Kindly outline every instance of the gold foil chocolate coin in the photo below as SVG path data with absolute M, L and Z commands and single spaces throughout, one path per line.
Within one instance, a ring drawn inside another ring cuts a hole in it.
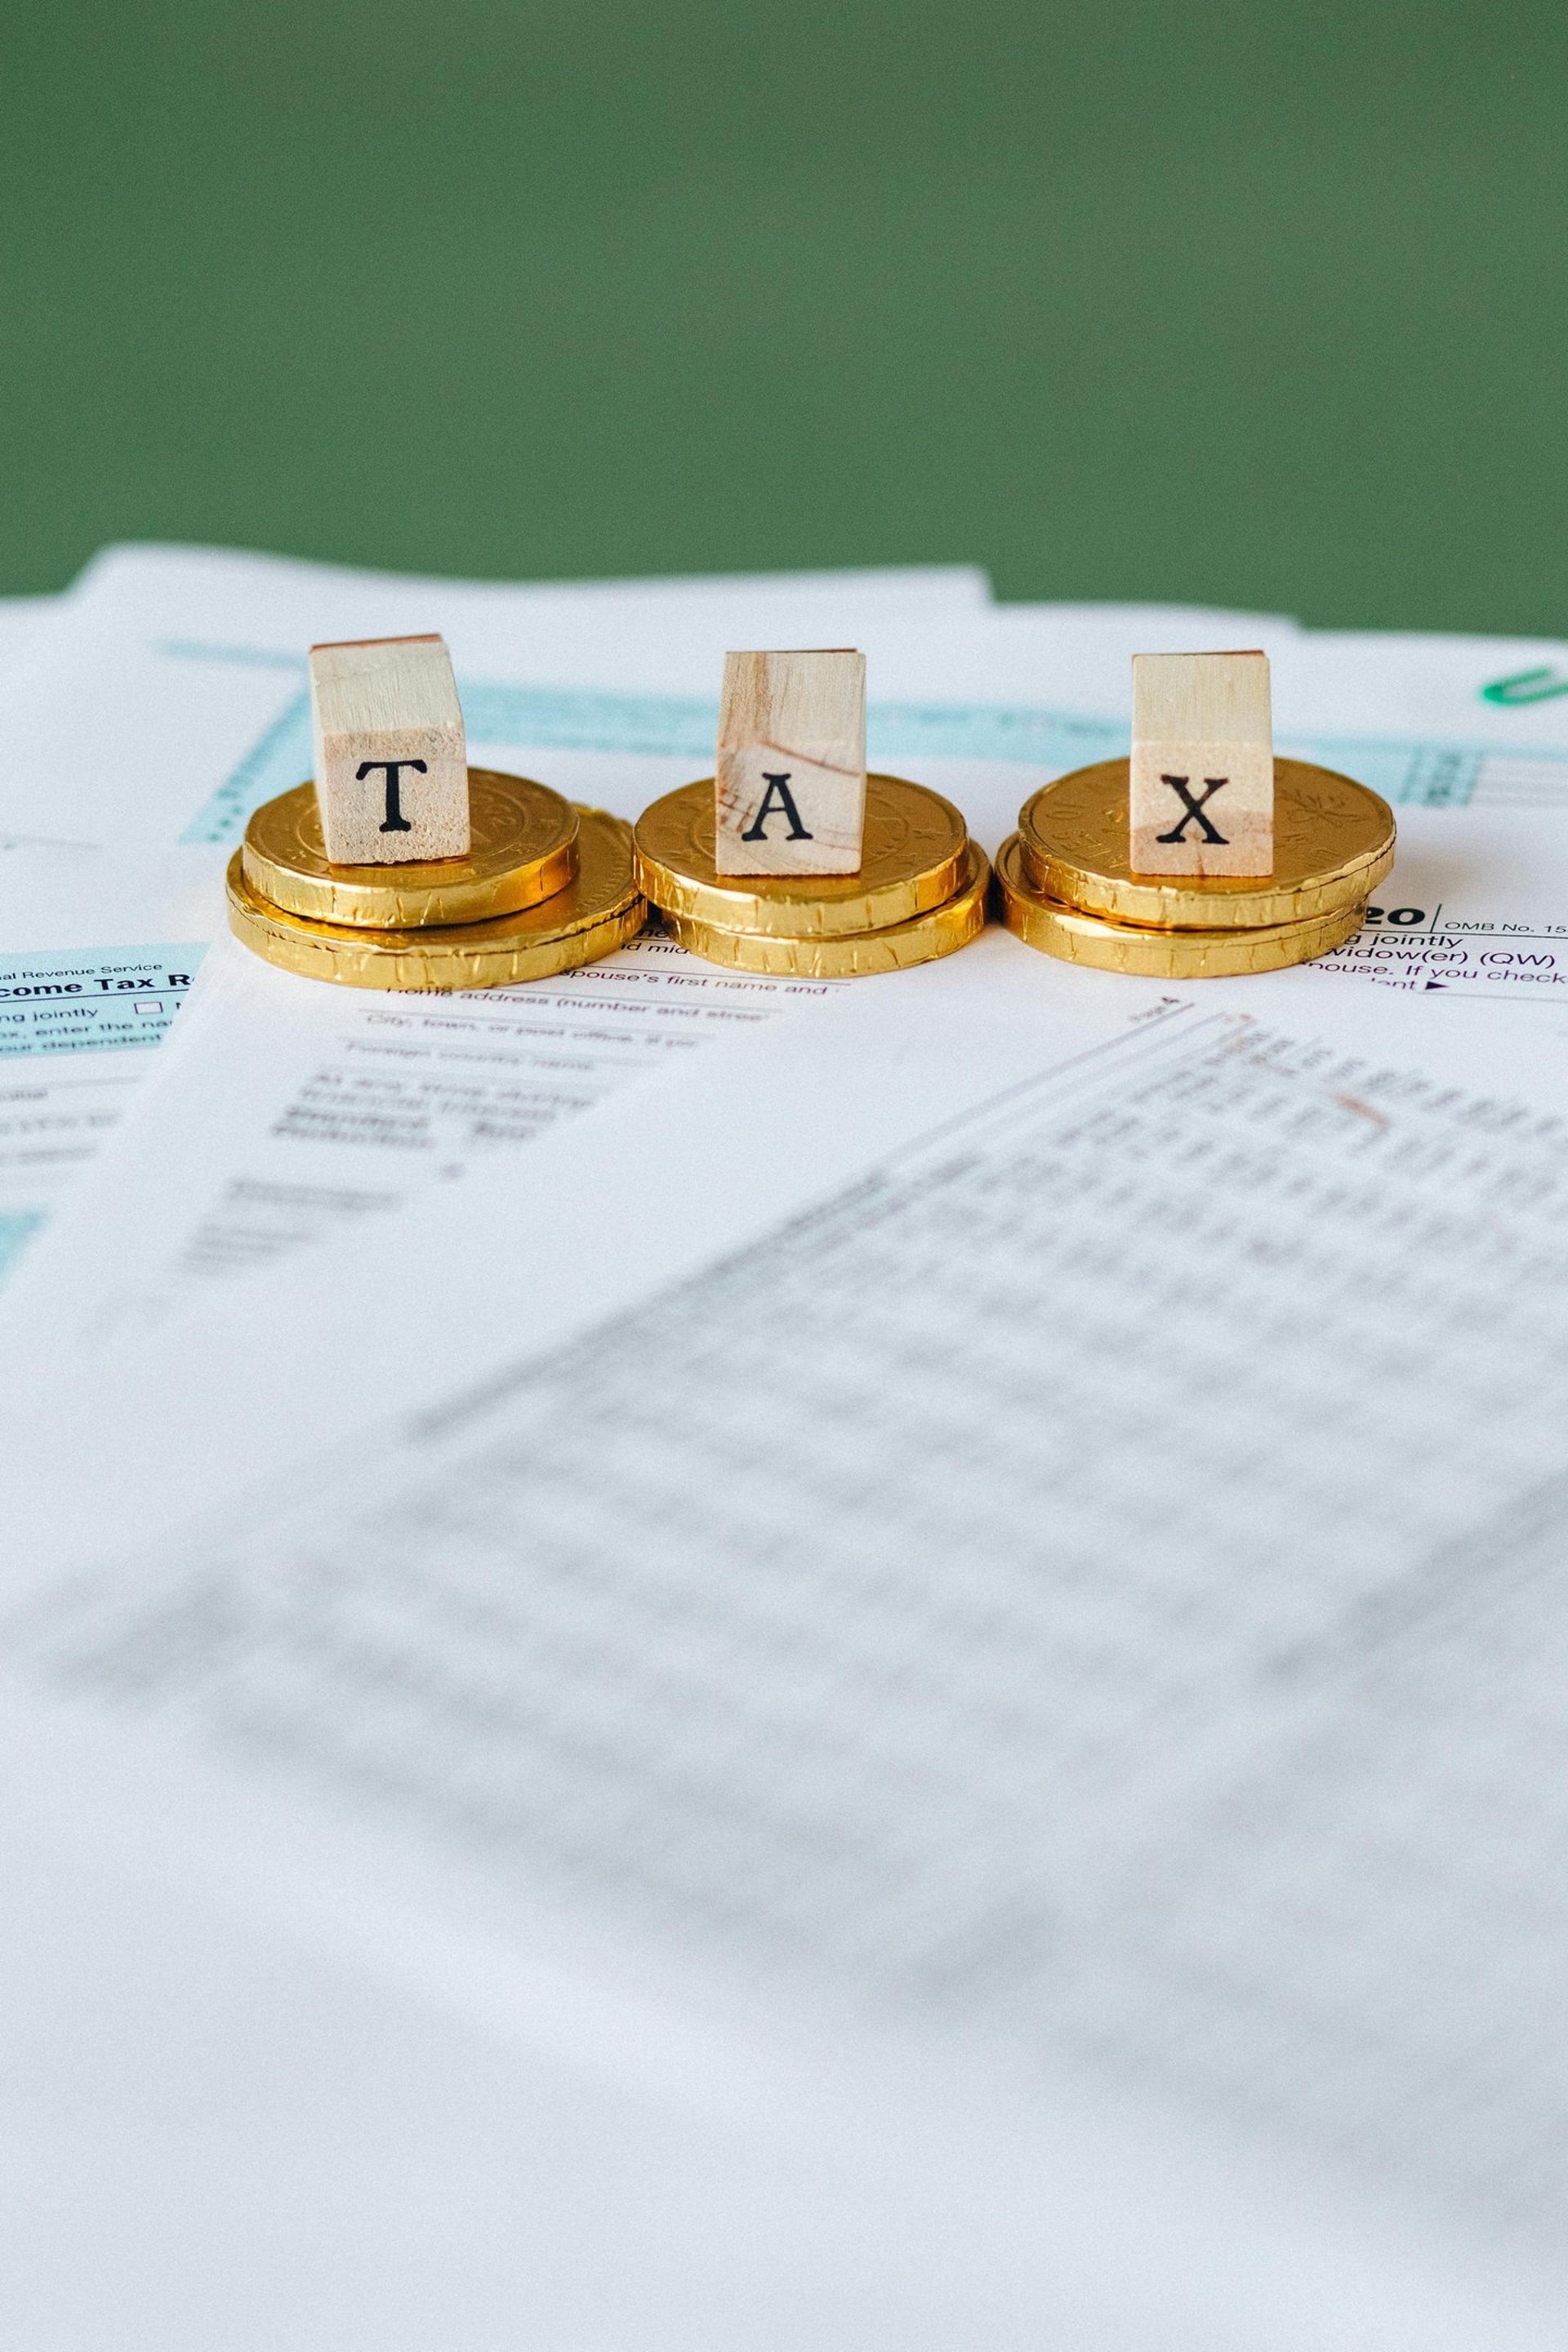
M 249 818 L 240 856 L 246 881 L 254 896 L 279 910 L 336 925 L 391 929 L 475 923 L 538 905 L 570 884 L 575 869 L 578 819 L 572 803 L 544 785 L 498 772 L 468 768 L 471 845 L 466 857 L 395 865 L 331 866 L 326 856 L 314 783 L 307 782 L 262 805 Z
M 635 877 L 631 827 L 604 812 L 578 808 L 575 877 L 546 901 L 478 921 L 406 929 L 317 922 L 268 902 L 251 886 L 239 851 L 227 868 L 229 923 L 237 937 L 268 961 L 303 976 L 366 988 L 423 991 L 479 989 L 548 978 L 595 960 L 627 943 L 644 926 L 647 908 Z
M 982 850 L 971 843 L 963 852 L 962 886 L 948 900 L 903 921 L 860 932 L 809 938 L 739 931 L 666 912 L 666 925 L 679 944 L 708 961 L 751 972 L 795 977 L 838 978 L 890 972 L 952 953 L 973 940 L 985 925 L 989 867 Z
M 1018 842 L 1023 877 L 1039 898 L 1119 923 L 1197 931 L 1277 927 L 1360 908 L 1394 863 L 1394 813 L 1376 793 L 1335 772 L 1288 758 L 1275 759 L 1274 870 L 1270 877 L 1161 877 L 1133 874 L 1128 854 L 1129 762 L 1124 757 L 1080 769 L 1036 793 L 1020 812 Z
M 996 891 L 1002 921 L 1030 946 L 1068 962 L 1149 978 L 1187 980 L 1262 973 L 1312 960 L 1346 942 L 1360 928 L 1365 901 L 1294 920 L 1251 928 L 1159 929 L 1119 921 L 1065 905 L 1040 893 L 1026 873 L 1019 834 L 1004 843 L 996 864 Z
M 963 885 L 967 832 L 961 814 L 938 794 L 901 778 L 868 774 L 861 867 L 854 876 L 721 877 L 714 863 L 715 793 L 712 779 L 682 787 L 655 802 L 637 822 L 636 839 L 639 875 L 645 894 L 670 920 L 777 940 L 825 940 L 900 926 L 952 899 Z M 795 965 L 751 962 L 747 970 L 796 969 Z

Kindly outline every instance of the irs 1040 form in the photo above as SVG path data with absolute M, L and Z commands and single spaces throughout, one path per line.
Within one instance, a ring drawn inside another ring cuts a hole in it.
M 0 846 L 0 1282 L 19 1263 L 109 1138 L 152 1065 L 152 1053 L 184 1004 L 221 917 L 222 858 L 215 851 L 187 846 L 113 854 L 82 845 L 34 843 Z
M 1568 2108 L 1561 1601 L 1568 1169 L 1559 1021 L 1515 1031 L 1508 1087 L 1495 1085 L 1496 1024 L 1300 972 L 1261 997 L 1226 984 L 1166 1003 L 1089 1050 L 1030 1054 L 1037 1001 L 998 940 L 904 984 L 865 990 L 556 1129 L 524 1163 L 402 1213 L 395 1303 L 367 1241 L 346 1248 L 312 1323 L 305 1266 L 275 1276 L 272 1330 L 298 1317 L 330 1459 L 286 1472 L 268 1448 L 265 1364 L 245 1352 L 246 1460 L 260 1486 L 197 1530 L 30 1587 L 8 1654 L 16 1703 L 115 1750 L 150 1789 L 266 1790 L 321 1855 L 324 1902 L 362 1887 L 368 1954 L 392 1901 L 439 1910 L 448 1994 L 493 1999 L 509 1936 L 521 1961 L 554 1918 L 644 1984 L 677 1982 L 712 2038 L 833 2053 L 847 2079 L 895 2044 L 938 2107 L 953 2088 L 1007 2140 L 1019 2105 L 1096 2118 L 1079 2145 L 1083 2243 L 1100 2246 L 1101 2307 L 1085 2342 L 1543 2346 L 1568 2319 Z M 121 1361 L 121 1393 L 158 1399 L 175 1450 L 210 1446 L 195 1399 L 226 1379 L 210 1308 L 199 1349 L 174 1331 Z M 1005 2289 L 1021 2341 L 1066 2327 L 1046 2165 L 1033 2269 L 1021 2242 Z M 813 1130 L 793 1177 L 745 1124 L 764 1054 L 776 1096 L 762 1115 Z M 1256 2190 L 1268 2180 L 1297 2252 L 1259 2297 Z M 818 1130 L 877 1070 L 895 1141 Z M 985 1081 L 954 1058 L 982 1000 L 992 1013 Z M 52 1473 L 31 1444 L 5 1499 L 12 1522 Z M 1206 2255 L 1152 2251 L 1189 2195 Z M 356 1431 L 343 1388 L 357 1366 L 360 1393 L 411 1409 Z M 409 1328 L 425 1361 L 375 1370 Z M 863 2114 L 892 2112 L 868 2074 Z
M 383 1214 L 430 1183 L 457 1181 L 484 1159 L 525 1148 L 549 1124 L 732 1029 L 824 998 L 840 983 L 752 978 L 703 964 L 657 935 L 563 982 L 445 999 L 333 990 L 273 971 L 225 941 L 214 956 L 158 1079 L 63 1220 L 17 1276 L 0 1316 L 0 1340 L 93 1353 L 123 1329 L 180 1313 L 211 1285 L 307 1244 L 356 1218 Z M 1489 1003 L 1502 1017 L 1535 1020 L 1568 982 L 1568 814 L 1482 808 L 1403 811 L 1397 862 L 1357 939 L 1315 967 L 1418 994 L 1436 1019 L 1451 1002 Z M 1079 977 L 1073 1002 L 1098 995 L 1114 1018 L 1161 994 L 1157 985 L 1101 975 Z M 1067 983 L 1059 972 L 1007 942 L 1001 952 L 1028 961 L 1041 1004 L 1057 1001 Z M 1252 982 L 1261 1007 L 1272 983 Z
M 125 550 L 104 560 L 77 593 L 40 675 L 21 682 L 5 718 L 16 775 L 0 782 L 0 814 L 47 804 L 51 822 L 107 840 L 129 824 L 141 834 L 233 842 L 256 802 L 303 777 L 310 756 L 301 648 L 310 638 L 442 620 L 464 665 L 464 698 L 475 756 L 603 800 L 623 815 L 711 763 L 720 652 L 733 642 L 867 641 L 891 681 L 921 680 L 923 698 L 875 713 L 879 744 L 961 795 L 987 794 L 1005 830 L 1029 780 L 1079 755 L 1118 721 L 996 708 L 984 698 L 1011 682 L 1124 702 L 1126 663 L 1137 645 L 1231 642 L 1240 626 L 1279 646 L 1295 639 L 1289 623 L 1142 607 L 984 609 L 978 575 L 949 572 L 519 590 L 390 580 L 235 557 Z M 479 1159 L 523 1148 L 542 1127 L 739 1024 L 821 1000 L 829 985 L 723 973 L 655 939 L 560 984 L 436 1002 L 318 991 L 220 950 L 187 1012 L 157 1118 L 132 1137 L 58 1249 L 34 1250 L 7 1304 L 10 1331 L 45 1334 L 52 1353 L 175 1308 L 195 1289 L 461 1175 Z
M 486 1159 L 515 1153 L 548 1127 L 736 1029 L 824 999 L 843 983 L 731 974 L 703 965 L 659 934 L 555 982 L 443 995 L 339 990 L 270 969 L 227 939 L 220 942 L 169 1054 L 157 1115 L 129 1134 L 58 1254 L 35 1255 L 16 1277 L 13 1330 L 47 1318 L 56 1349 L 67 1337 L 56 1280 L 69 1266 L 72 1334 L 91 1349 L 126 1325 L 176 1311 L 188 1294 L 317 1241 L 346 1223 L 386 1214 L 427 1185 L 456 1181 Z
M 31 837 L 0 873 L 0 1278 L 19 1263 L 117 1121 L 153 1058 L 142 1050 L 161 1037 L 223 920 L 222 865 L 249 805 L 310 767 L 304 652 L 310 640 L 445 622 L 507 699 L 516 647 L 591 646 L 612 668 L 646 638 L 721 643 L 725 625 L 795 637 L 899 613 L 958 614 L 985 603 L 984 575 L 963 568 L 517 588 L 405 579 L 205 551 L 112 550 L 66 598 L 0 612 L 0 680 L 8 759 L 0 785 L 6 833 Z M 391 1166 L 447 1171 L 479 1140 L 514 1138 L 552 1113 L 591 1098 L 637 1065 L 636 1022 L 619 1020 L 625 991 L 589 1034 L 531 1068 L 515 1032 L 506 1047 L 492 1009 L 487 1050 L 465 1052 L 446 1034 L 461 1073 L 433 1080 L 430 1059 L 400 1097 L 391 1074 L 409 1062 L 387 1048 L 380 1087 L 364 1086 L 329 1119 L 323 1076 L 300 1129 L 381 1139 L 375 1174 L 360 1165 L 322 1179 L 269 1185 L 263 1173 L 237 1181 L 237 1209 L 208 1258 L 259 1252 L 269 1239 L 313 1233 L 344 1208 L 401 1196 Z M 729 991 L 731 1004 L 773 1001 L 766 985 Z M 553 1031 L 557 1044 L 581 1008 L 562 1004 Z

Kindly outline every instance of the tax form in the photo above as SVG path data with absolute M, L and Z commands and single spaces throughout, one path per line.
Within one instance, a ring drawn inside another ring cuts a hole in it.
M 499 698 L 502 720 L 532 657 L 605 661 L 614 668 L 651 623 L 657 640 L 706 646 L 721 636 L 721 614 L 743 632 L 814 634 L 911 609 L 947 614 L 985 604 L 984 574 L 962 567 L 640 582 L 507 585 L 411 578 L 209 551 L 130 547 L 110 550 L 90 565 L 33 646 L 34 657 L 0 679 L 0 736 L 7 749 L 0 781 L 0 832 L 93 841 L 236 841 L 250 806 L 310 772 L 307 648 L 313 640 L 433 628 L 444 631 L 468 677 Z M 486 713 L 475 706 L 468 729 L 471 755 L 482 764 Z
M 517 589 L 389 577 L 199 551 L 127 549 L 100 559 L 72 592 L 62 626 L 50 625 L 26 677 L 0 684 L 0 830 L 88 839 L 237 840 L 251 806 L 300 782 L 310 767 L 304 647 L 314 638 L 439 625 L 452 646 L 475 757 L 534 774 L 568 794 L 630 814 L 700 770 L 711 755 L 721 656 L 734 642 L 858 642 L 869 656 L 868 742 L 873 761 L 951 793 L 989 848 L 1011 827 L 1019 801 L 1038 781 L 1127 749 L 1129 660 L 1132 652 L 1258 645 L 1273 662 L 1277 748 L 1356 774 L 1398 804 L 1544 804 L 1563 798 L 1568 777 L 1561 680 L 1568 675 L 1568 649 L 1554 642 L 1307 633 L 1278 616 L 1149 606 L 984 606 L 983 574 L 961 571 Z
M 1321 748 L 1301 753 L 1358 776 L 1397 804 L 1531 808 L 1563 804 L 1567 779 L 1563 715 L 1568 693 L 1568 645 L 1554 640 L 1510 640 L 1482 636 L 1311 630 L 1283 646 L 1274 666 L 1278 748 L 1290 751 L 1304 723 Z
M 308 702 L 300 648 L 310 638 L 442 620 L 458 656 L 473 757 L 592 795 L 626 816 L 710 761 L 721 651 L 749 633 L 763 643 L 813 630 L 869 644 L 894 698 L 872 709 L 872 757 L 929 753 L 928 780 L 956 792 L 994 839 L 1011 824 L 1020 796 L 1115 719 L 1010 709 L 994 698 L 1023 688 L 1118 708 L 1132 651 L 1149 644 L 1226 643 L 1239 631 L 1279 646 L 1294 640 L 1293 625 L 1265 616 L 1145 607 L 984 609 L 982 575 L 946 572 L 542 591 L 390 581 L 257 559 L 128 550 L 101 560 L 74 593 L 49 654 L 0 713 L 15 784 L 0 771 L 0 811 L 97 838 L 176 832 L 215 846 L 237 840 L 249 809 L 308 768 Z M 453 1181 L 479 1156 L 524 1145 L 542 1125 L 737 1024 L 823 999 L 828 985 L 721 974 L 657 938 L 565 982 L 429 1002 L 311 988 L 224 948 L 183 1029 L 184 1054 L 160 1109 L 56 1253 L 33 1262 L 12 1312 L 50 1347 L 163 1308 L 184 1290 L 313 1240 L 346 1219 L 382 1213 L 426 1182 Z
M 0 846 L 0 1283 L 4 1283 L 114 1129 L 150 1067 L 152 1054 L 184 1001 L 222 915 L 221 855 L 200 847 L 112 854 L 77 845 L 30 844 Z
M 1451 814 L 1426 808 L 1402 811 L 1394 869 L 1374 893 L 1363 930 L 1350 942 L 1319 961 L 1319 971 L 1360 976 L 1419 994 L 1487 1003 L 1526 1014 L 1568 988 L 1568 810 L 1553 803 L 1537 810 L 1480 800 Z
M 198 551 L 113 550 L 88 571 L 26 675 L 0 685 L 0 830 L 97 841 L 237 843 L 251 808 L 306 778 L 310 762 L 306 650 L 312 640 L 439 628 L 453 650 L 472 761 L 535 776 L 566 794 L 629 815 L 711 763 L 722 656 L 731 646 L 855 642 L 868 653 L 872 680 L 871 758 L 979 782 L 993 777 L 998 814 L 1016 804 L 1019 774 L 1056 772 L 1125 721 L 1127 662 L 1141 646 L 1225 645 L 1239 629 L 1271 647 L 1295 639 L 1294 624 L 1278 618 L 1169 607 L 987 607 L 984 575 L 970 569 L 515 587 L 395 577 Z M 1021 670 L 1037 707 L 1012 707 Z M 933 661 L 950 698 L 931 692 Z
M 1069 2342 L 1421 2346 L 1560 2343 L 1557 1886 L 1548 1549 L 1561 1370 L 1552 1356 L 1561 1026 L 1549 995 L 1502 1030 L 1485 1007 L 1300 975 L 1227 991 L 1123 988 L 1102 1031 L 1105 993 L 995 938 L 946 966 L 851 990 L 558 1125 L 514 1159 L 252 1278 L 116 1353 L 113 1372 L 19 1404 L 0 1492 L 18 1564 L 44 1571 L 12 1643 L 16 1720 L 79 1766 L 85 1745 L 133 1817 L 183 1811 L 209 1872 L 267 1857 L 257 1902 L 354 1939 L 363 1982 L 394 1967 L 517 2037 L 573 2042 L 577 2083 L 636 2066 L 734 2087 L 733 2115 L 809 2114 L 804 2169 L 829 2185 L 784 2240 L 757 2231 L 790 2168 L 714 2123 L 670 2200 L 763 2249 L 719 2306 L 694 2301 L 721 2256 L 684 2236 L 681 2343 Z M 544 2297 L 543 2340 L 659 2341 L 653 2225 L 630 2253 L 563 2100 L 541 2178 L 577 2167 L 585 2201 L 566 2224 L 589 2309 Z M 784 2096 L 772 2052 L 802 2002 L 824 2073 L 856 2077 L 868 2024 L 910 2052 L 914 2091 Z M 792 2283 L 834 2269 L 833 2206 L 868 2249 L 853 2295 L 802 2323 Z M 114 1566 L 123 1534 L 205 1503 L 208 1527 Z M 1182 1045 L 1192 1015 L 1262 1022 L 1277 1039 L 1245 1069 L 1247 1030 Z M 377 2347 L 418 2340 L 365 2266 Z M 947 2158 L 924 2201 L 900 2169 L 922 2131 Z M 1054 2146 L 1012 2131 L 1020 2098 L 1067 2120 Z M 1222 1471 L 1212 1515 L 1190 1508 L 1188 1463 Z M 571 1437 L 580 1407 L 593 1441 L 590 1508 Z M 65 1593 L 47 1573 L 88 1556 L 100 1581 Z M 961 2132 L 941 2097 L 956 2075 L 978 2121 Z M 79 1428 L 104 1432 L 85 1477 Z M 1203 1223 L 1205 1168 L 1225 1213 Z
M 18 596 L 0 597 L 0 676 L 19 669 L 36 643 L 41 638 L 45 625 L 58 608 L 58 599 L 47 595 Z
M 900 612 L 949 613 L 984 602 L 984 574 L 964 567 L 516 589 L 405 580 L 249 557 L 132 548 L 101 557 L 67 598 L 29 600 L 14 618 L 16 661 L 5 665 L 6 608 L 0 605 L 0 835 L 100 845 L 98 859 L 29 850 L 0 900 L 0 960 L 12 943 L 28 950 L 27 969 L 0 973 L 0 1059 L 20 1063 L 0 1099 L 0 1279 L 37 1236 L 71 1181 L 117 1121 L 147 1063 L 125 1049 L 155 1043 L 193 982 L 205 946 L 223 926 L 223 843 L 241 828 L 251 800 L 236 794 L 240 772 L 264 795 L 270 761 L 309 766 L 289 729 L 304 726 L 303 648 L 311 637 L 400 627 L 412 613 L 446 619 L 482 663 L 503 669 L 518 637 L 625 650 L 649 628 L 705 642 L 727 624 L 788 634 Z M 657 991 L 658 962 L 647 959 L 641 997 L 627 989 L 592 1024 L 563 1002 L 556 1022 L 578 1032 L 567 1063 L 553 1050 L 532 1063 L 518 1026 L 503 1044 L 493 1005 L 469 1013 L 468 1030 L 488 1020 L 487 1042 L 447 1088 L 447 1102 L 464 1135 L 514 1138 L 526 1125 L 517 1073 L 531 1068 L 534 1118 L 587 1098 L 637 1066 L 640 1003 Z M 313 1231 L 350 1202 L 368 1204 L 382 1195 L 358 1174 L 268 1195 L 268 1213 L 289 1230 Z M 767 982 L 727 992 L 734 1016 L 783 992 Z M 78 951 L 126 944 L 113 973 L 77 967 Z M 199 813 L 220 802 L 229 814 L 216 825 Z M 259 1223 L 258 1191 L 247 1197 L 247 1225 Z M 472 1114 L 465 1129 L 456 1111 L 460 1087 Z M 62 959 L 59 971 L 37 961 L 46 948 Z M 450 1148 L 432 1161 L 432 1172 L 452 1166 Z M 482 1115 L 475 1094 L 492 1080 Z
M 249 1870 L 272 1871 L 281 1908 L 359 1925 L 365 1969 L 390 1948 L 466 2011 L 571 2041 L 573 2011 L 538 1979 L 541 1952 L 587 1987 L 582 2041 L 647 2049 L 673 2016 L 672 2070 L 754 2085 L 753 2117 L 806 2100 L 796 2069 L 826 2068 L 844 2097 L 813 2111 L 879 2157 L 866 2204 L 925 2276 L 904 2133 L 999 2150 L 1020 2227 L 1005 2247 L 964 2219 L 1019 2343 L 1546 2346 L 1568 2318 L 1562 1944 L 1568 1922 L 1556 1751 L 1568 1738 L 1559 1652 L 1568 1149 L 1561 1015 L 1512 1024 L 1502 1073 L 1493 1015 L 1298 971 L 1266 989 L 1142 990 L 1131 1022 L 1039 998 L 1025 952 L 996 936 L 948 963 L 850 991 L 557 1127 L 517 1161 L 337 1244 L 327 1279 L 303 1257 L 253 1287 L 266 1316 L 206 1307 L 120 1357 L 95 1496 L 60 1509 L 61 1438 L 24 1408 L 0 1505 L 19 1537 L 5 1672 L 19 1721 Z M 610 2229 L 584 2215 L 581 2257 L 611 2272 Z M 809 2240 L 775 2255 L 757 2294 L 813 2257 Z M 602 2341 L 660 2341 L 629 2305 L 616 2330 Z M 175 1495 L 206 1516 L 177 1533 Z
M 513 1154 L 558 1118 L 574 1115 L 620 1087 L 742 1028 L 824 999 L 846 983 L 731 973 L 703 965 L 658 932 L 578 972 L 516 988 L 441 994 L 340 991 L 267 967 L 229 938 L 222 939 L 179 1038 L 153 1117 L 137 1127 L 47 1265 L 32 1264 L 15 1305 L 18 1335 L 25 1322 L 58 1348 L 68 1338 L 57 1279 L 66 1277 L 89 1347 L 127 1321 L 159 1318 L 197 1289 L 320 1241 L 349 1222 L 385 1215 L 426 1185 L 453 1183 L 487 1158 Z
M 100 1347 L 126 1324 L 176 1312 L 205 1286 L 315 1238 L 351 1217 L 384 1211 L 427 1182 L 455 1181 L 482 1155 L 527 1143 L 547 1120 L 739 1022 L 824 997 L 827 985 L 729 976 L 655 939 L 548 990 L 422 1002 L 325 990 L 267 970 L 226 944 L 174 1060 L 68 1220 L 14 1287 L 0 1324 L 14 1344 Z M 1471 797 L 1404 802 L 1395 868 L 1378 891 L 1361 933 L 1316 969 L 1398 987 L 1439 1005 L 1463 997 L 1530 1017 L 1568 982 L 1568 796 L 1533 807 L 1500 802 L 1476 767 Z M 1310 741 L 1333 748 L 1340 725 L 1367 726 L 1383 710 L 1385 745 L 1435 700 L 1434 676 L 1448 679 L 1444 719 L 1458 730 L 1483 682 L 1520 658 L 1517 648 L 1447 641 L 1436 665 L 1424 640 L 1337 641 L 1332 660 L 1287 643 L 1274 656 Z M 993 845 L 1016 814 L 997 815 L 996 762 L 947 762 L 942 775 L 970 813 L 978 795 Z M 1015 664 L 1018 686 L 1050 650 L 1050 633 L 1037 621 L 1023 634 L 1013 615 L 990 662 Z M 1553 772 L 1547 748 L 1568 776 L 1568 699 L 1534 719 L 1537 769 Z M 1139 612 L 1112 622 L 1107 671 L 1150 617 Z M 1037 780 L 1026 763 L 1000 769 L 1011 795 Z M 1425 791 L 1442 763 L 1430 744 L 1413 783 Z M 1042 959 L 1035 983 L 1043 996 L 1060 982 Z M 1108 975 L 1094 983 L 1115 1002 L 1127 983 Z M 1076 618 L 1068 638 L 1076 659 L 1089 635 Z M 953 674 L 926 647 L 933 686 Z

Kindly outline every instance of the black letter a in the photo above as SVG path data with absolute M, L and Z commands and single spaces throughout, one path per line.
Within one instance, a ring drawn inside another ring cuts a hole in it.
M 790 830 L 787 837 L 792 840 L 808 840 L 814 838 L 802 823 L 794 799 L 788 789 L 789 772 L 770 775 L 764 772 L 764 782 L 768 788 L 752 825 L 742 832 L 741 839 L 750 842 L 765 842 L 765 821 L 776 807 L 788 816 Z

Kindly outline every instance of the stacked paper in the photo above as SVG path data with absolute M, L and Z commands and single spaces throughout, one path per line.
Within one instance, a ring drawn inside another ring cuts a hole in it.
M 1568 2137 L 1558 1612 L 1563 1351 L 1568 656 L 1553 645 L 1321 635 L 1253 614 L 988 606 L 973 573 L 507 591 L 363 578 L 229 556 L 129 550 L 102 560 L 0 679 L 0 956 L 81 993 L 13 999 L 12 1216 L 28 1216 L 0 1318 L 13 1402 L 0 1492 L 7 1549 L 7 2003 L 42 2056 L 5 2133 L 33 2219 L 6 2315 L 17 2342 L 195 2344 L 1546 2346 L 1568 2315 L 1560 2203 Z M 947 964 L 849 986 L 742 982 L 651 940 L 563 983 L 438 1002 L 338 993 L 257 965 L 220 936 L 217 875 L 250 805 L 301 778 L 302 648 L 314 636 L 441 627 L 456 652 L 473 754 L 626 813 L 703 770 L 727 645 L 858 642 L 871 664 L 870 755 L 946 791 L 992 847 L 1039 782 L 1122 745 L 1131 653 L 1258 644 L 1271 654 L 1279 746 L 1346 768 L 1399 803 L 1401 856 L 1360 940 L 1315 969 L 1178 990 L 1068 970 L 995 933 Z M 26 1117 L 53 1125 L 71 1160 L 28 1176 Z

